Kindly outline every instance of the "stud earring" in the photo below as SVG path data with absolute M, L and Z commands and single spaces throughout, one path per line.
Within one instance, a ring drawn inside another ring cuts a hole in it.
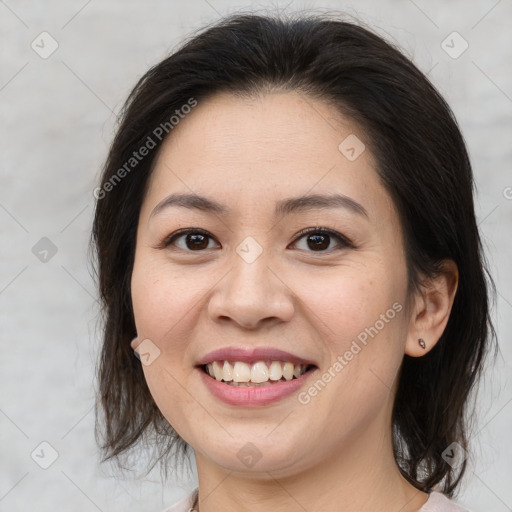
M 420 338 L 418 341 L 420 346 L 424 349 L 426 349 L 426 345 L 424 340 Z

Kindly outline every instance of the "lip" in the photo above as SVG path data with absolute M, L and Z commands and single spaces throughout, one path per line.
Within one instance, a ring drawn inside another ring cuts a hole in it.
M 273 348 L 256 347 L 248 349 L 237 347 L 225 347 L 210 352 L 201 358 L 196 364 L 199 367 L 215 361 L 238 361 L 252 364 L 261 361 L 276 361 L 291 362 L 295 365 L 299 364 L 319 366 L 314 361 L 306 360 L 288 352 Z
M 252 407 L 263 406 L 274 403 L 298 391 L 301 387 L 305 385 L 311 375 L 317 371 L 318 367 L 313 368 L 302 375 L 289 381 L 282 381 L 265 386 L 247 387 L 238 387 L 228 385 L 211 377 L 199 367 L 197 369 L 204 384 L 216 398 L 230 405 L 244 407 Z

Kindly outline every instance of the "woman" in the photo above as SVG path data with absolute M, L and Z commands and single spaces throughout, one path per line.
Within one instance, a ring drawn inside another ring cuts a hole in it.
M 93 240 L 98 262 L 99 287 L 105 310 L 104 340 L 99 371 L 98 431 L 105 460 L 120 457 L 140 441 L 155 441 L 164 468 L 170 456 L 195 451 L 199 488 L 170 510 L 231 511 L 291 510 L 432 512 L 464 510 L 452 499 L 466 469 L 468 452 L 468 402 L 495 333 L 489 316 L 487 271 L 474 214 L 472 171 L 465 145 L 450 108 L 424 75 L 394 47 L 364 27 L 325 16 L 272 17 L 237 14 L 202 31 L 141 78 L 128 100 L 98 188 Z

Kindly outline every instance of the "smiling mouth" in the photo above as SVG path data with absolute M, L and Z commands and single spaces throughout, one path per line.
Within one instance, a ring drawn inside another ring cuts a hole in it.
M 297 379 L 309 372 L 316 369 L 316 365 L 294 364 L 290 362 L 274 360 L 258 361 L 252 364 L 239 361 L 235 361 L 217 360 L 199 367 L 208 375 L 212 378 L 227 385 L 235 387 L 256 387 L 272 385 Z

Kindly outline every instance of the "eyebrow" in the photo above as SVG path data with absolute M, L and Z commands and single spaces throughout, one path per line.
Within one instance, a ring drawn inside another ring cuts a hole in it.
M 327 195 L 317 194 L 312 194 L 281 200 L 277 202 L 274 214 L 277 218 L 294 213 L 310 211 L 321 209 L 342 208 L 364 217 L 369 218 L 367 211 L 362 205 L 351 198 L 342 194 L 331 194 Z M 173 207 L 178 207 L 199 210 L 225 216 L 229 214 L 229 208 L 215 200 L 202 196 L 194 194 L 183 194 L 175 193 L 168 196 L 158 203 L 151 213 L 150 218 L 156 215 L 166 208 Z

